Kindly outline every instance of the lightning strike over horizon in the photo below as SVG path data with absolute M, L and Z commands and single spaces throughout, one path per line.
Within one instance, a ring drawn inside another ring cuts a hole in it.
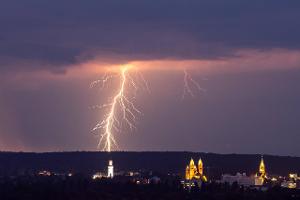
M 101 130 L 99 134 L 100 138 L 98 143 L 98 147 L 103 151 L 111 152 L 111 151 L 119 149 L 117 142 L 115 138 L 115 133 L 120 132 L 123 127 L 126 126 L 131 130 L 135 129 L 136 120 L 136 116 L 141 114 L 141 111 L 134 105 L 134 101 L 136 97 L 137 93 L 141 86 L 150 94 L 150 89 L 147 81 L 139 71 L 135 70 L 134 78 L 131 74 L 133 69 L 131 65 L 127 65 L 120 68 L 117 74 L 106 74 L 100 79 L 92 82 L 90 85 L 91 89 L 97 85 L 100 85 L 100 89 L 104 89 L 111 79 L 118 77 L 120 78 L 120 84 L 118 88 L 117 92 L 113 97 L 110 102 L 100 105 L 92 106 L 92 108 L 105 109 L 107 111 L 103 118 L 93 129 L 93 131 Z M 183 73 L 184 73 L 183 82 L 183 93 L 182 100 L 188 95 L 195 97 L 195 90 L 200 91 L 205 91 L 201 87 L 199 83 L 193 79 L 189 73 L 184 68 Z M 137 80 L 136 79 L 140 80 L 140 84 Z
M 98 108 L 108 108 L 108 113 L 103 117 L 105 118 L 94 127 L 93 132 L 99 129 L 101 130 L 98 148 L 103 147 L 102 151 L 110 152 L 114 149 L 118 149 L 118 146 L 114 136 L 114 131 L 119 132 L 121 127 L 125 124 L 131 129 L 135 129 L 136 115 L 142 113 L 135 106 L 133 101 L 131 99 L 135 99 L 136 92 L 138 89 L 138 84 L 135 82 L 133 77 L 129 73 L 131 66 L 125 66 L 120 69 L 119 75 L 120 79 L 120 84 L 119 88 L 117 92 L 114 96 L 111 102 L 107 104 L 103 104 L 102 106 L 95 106 Z M 101 84 L 101 88 L 114 76 L 110 75 L 109 76 L 105 75 L 102 79 L 95 81 L 90 85 L 93 87 L 97 84 Z M 130 89 L 133 88 L 133 94 L 132 98 L 128 97 L 127 95 L 126 89 Z M 137 72 L 142 80 L 148 91 L 149 89 L 148 84 L 139 72 Z M 119 110 L 121 113 L 121 118 L 117 115 Z

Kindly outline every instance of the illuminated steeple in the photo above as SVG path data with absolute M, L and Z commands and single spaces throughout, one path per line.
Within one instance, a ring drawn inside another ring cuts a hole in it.
M 203 163 L 201 157 L 198 162 L 198 172 L 200 176 L 203 176 Z
M 189 166 L 189 172 L 190 170 L 189 176 L 190 178 L 194 177 L 196 172 L 197 172 L 197 168 L 195 167 L 194 160 L 191 158 Z
M 266 175 L 266 171 L 263 157 L 262 155 L 259 167 L 259 172 L 261 176 L 265 176 Z
M 259 166 L 258 173 L 256 173 L 255 178 L 255 185 L 257 186 L 261 186 L 266 182 L 264 181 L 268 178 L 267 177 L 266 169 L 264 161 L 263 156 L 261 156 L 261 160 Z
M 190 170 L 188 164 L 186 167 L 186 171 L 185 176 L 186 180 L 190 180 Z
M 190 164 L 188 165 L 193 166 L 194 166 L 194 161 L 191 157 Z

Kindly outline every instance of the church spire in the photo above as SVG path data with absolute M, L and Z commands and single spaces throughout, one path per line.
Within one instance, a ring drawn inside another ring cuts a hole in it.
M 265 176 L 266 175 L 266 171 L 264 161 L 263 156 L 261 156 L 261 159 L 259 167 L 259 173 L 262 175 L 260 176 Z
M 198 171 L 201 177 L 203 174 L 203 163 L 201 157 L 198 162 Z
M 186 167 L 186 171 L 185 176 L 186 180 L 190 180 L 190 170 L 188 164 Z
M 195 175 L 197 172 L 197 168 L 195 167 L 194 160 L 191 158 L 189 166 L 189 173 L 190 171 L 189 176 L 191 180 Z
M 191 157 L 190 164 L 189 163 L 190 167 L 193 166 L 194 166 L 194 161 Z

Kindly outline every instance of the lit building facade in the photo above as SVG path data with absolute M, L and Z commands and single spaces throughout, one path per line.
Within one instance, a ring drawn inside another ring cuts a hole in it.
M 263 157 L 261 157 L 261 160 L 259 165 L 258 172 L 255 176 L 247 176 L 246 173 L 237 173 L 236 175 L 232 175 L 226 174 L 222 175 L 222 177 L 221 182 L 226 183 L 232 184 L 235 182 L 239 184 L 239 185 L 248 186 L 263 186 L 267 177 L 266 169 Z
M 237 173 L 237 174 L 233 176 L 233 175 L 226 174 L 222 175 L 222 177 L 221 182 L 223 183 L 227 183 L 231 185 L 236 182 L 238 185 L 249 186 L 253 186 L 255 183 L 255 179 L 252 177 L 247 176 L 245 173 L 241 174 L 242 173 Z

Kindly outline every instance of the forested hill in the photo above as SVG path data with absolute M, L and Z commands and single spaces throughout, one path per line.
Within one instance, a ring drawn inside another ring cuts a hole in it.
M 41 170 L 48 170 L 58 172 L 74 172 L 88 174 L 105 170 L 109 159 L 113 159 L 114 165 L 116 170 L 150 170 L 165 173 L 179 173 L 184 174 L 185 168 L 191 158 L 194 158 L 196 165 L 200 156 L 204 162 L 205 172 L 211 176 L 219 176 L 223 173 L 229 173 L 234 174 L 237 172 L 245 172 L 248 174 L 253 174 L 257 171 L 261 156 L 259 155 L 220 154 L 206 153 L 184 152 L 113 152 L 109 153 L 103 152 L 64 152 L 42 153 L 26 153 L 0 152 L 0 175 L 12 175 L 35 172 Z M 277 156 L 265 155 L 264 158 L 267 170 L 269 174 L 273 174 L 286 175 L 291 172 L 300 173 L 300 157 Z

